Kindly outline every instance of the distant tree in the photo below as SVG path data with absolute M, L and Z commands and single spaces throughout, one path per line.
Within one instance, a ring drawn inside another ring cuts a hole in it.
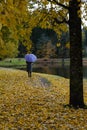
M 27 53 L 27 49 L 26 48 L 22 43 L 20 40 L 19 42 L 18 46 L 19 44 L 18 49 L 18 56 L 16 57 L 20 57 L 23 58 L 26 53 Z
M 58 38 L 58 43 L 61 43 L 58 49 L 60 49 L 61 56 L 63 61 L 65 60 L 63 59 L 67 57 L 67 51 L 69 52 L 71 50 L 69 50 L 71 48 L 68 48 L 68 50 L 67 49 L 67 43 L 69 43 L 69 32 L 68 31 L 66 32 L 62 32 L 62 33 L 59 39 Z
M 42 51 L 44 47 L 45 50 L 45 47 L 49 44 L 47 43 L 53 44 L 50 46 L 54 48 L 52 49 L 54 50 L 55 47 L 55 52 L 53 51 L 51 55 L 48 57 L 52 57 L 52 54 L 54 55 L 55 55 L 56 51 L 56 45 L 57 41 L 58 41 L 56 32 L 54 30 L 50 29 L 43 29 L 39 27 L 37 27 L 32 30 L 31 39 L 33 43 L 33 49 L 32 47 L 34 54 L 35 52 L 38 56 L 42 57 L 46 55 L 45 53 L 47 52 L 43 51 Z M 53 53 L 54 52 L 54 54 Z
M 33 53 L 37 54 L 38 48 L 38 39 L 40 39 L 40 38 L 43 33 L 43 29 L 39 27 L 36 27 L 32 29 L 32 32 L 30 38 L 32 40 L 33 46 L 32 47 Z
M 49 37 L 45 36 L 45 34 L 41 34 L 43 35 L 38 39 L 38 47 L 37 54 L 39 57 L 50 58 L 55 57 L 56 53 L 56 46 L 52 44 L 52 42 Z
M 56 56 L 56 52 L 55 54 L 56 50 L 56 46 L 54 46 L 51 42 L 51 40 L 49 41 L 45 44 L 44 44 L 42 48 L 43 49 L 43 53 L 45 54 L 43 54 L 45 58 L 52 58 Z

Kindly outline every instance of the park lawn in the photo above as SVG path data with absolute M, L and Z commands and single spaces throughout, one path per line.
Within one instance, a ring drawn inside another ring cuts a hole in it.
M 15 69 L 15 66 L 22 66 L 26 65 L 26 62 L 24 58 L 7 58 L 5 59 L 0 61 L 0 66 L 3 67 L 1 66 L 5 67 L 9 67 L 10 65 L 10 67 L 14 66 Z M 35 63 L 42 63 L 40 64 L 45 63 L 54 63 L 52 62 L 57 63 L 59 64 L 57 65 L 61 65 L 62 63 L 62 59 L 50 59 L 38 58 L 37 62 Z M 68 64 L 69 66 L 69 60 L 65 59 L 65 64 Z
M 0 61 L 0 66 L 10 66 L 21 65 L 25 65 L 26 63 L 24 59 L 25 58 L 7 58 L 5 59 Z
M 17 70 L 11 69 L 5 69 L 1 68 L 0 71 L 0 130 L 72 130 L 86 130 L 87 128 L 87 109 L 83 109 L 79 108 L 80 109 L 75 109 L 67 107 L 63 107 L 69 103 L 69 79 L 64 78 L 57 76 L 50 75 L 37 73 L 33 73 L 32 77 L 28 79 L 26 71 Z M 87 81 L 85 78 L 84 83 L 84 98 L 86 104 L 87 102 L 87 96 L 86 98 L 87 92 Z

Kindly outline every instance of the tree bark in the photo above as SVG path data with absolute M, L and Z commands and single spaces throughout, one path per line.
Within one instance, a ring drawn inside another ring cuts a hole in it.
M 69 23 L 70 39 L 70 105 L 74 106 L 75 107 L 83 107 L 84 105 L 83 90 L 83 71 L 82 56 L 82 38 L 81 23 L 81 18 L 78 14 L 79 9 L 80 11 L 80 7 L 78 1 L 79 0 L 70 0 L 69 5 Z

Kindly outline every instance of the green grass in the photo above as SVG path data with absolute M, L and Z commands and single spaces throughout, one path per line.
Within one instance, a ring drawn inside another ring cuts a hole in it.
M 24 59 L 22 58 L 7 58 L 7 59 L 0 61 L 0 67 L 6 67 L 19 68 L 25 68 L 26 63 Z
M 0 61 L 0 66 L 25 65 L 25 59 L 24 58 L 7 58 L 7 59 Z M 49 63 L 51 62 L 51 63 L 53 62 L 59 65 L 60 64 L 61 65 L 62 64 L 62 59 L 50 59 L 47 61 Z M 42 59 L 38 59 L 38 63 L 41 63 L 41 64 L 47 62 L 43 60 L 43 58 Z M 65 64 L 67 64 L 67 62 L 69 62 L 69 61 L 65 60 Z M 69 64 L 69 63 L 68 64 Z

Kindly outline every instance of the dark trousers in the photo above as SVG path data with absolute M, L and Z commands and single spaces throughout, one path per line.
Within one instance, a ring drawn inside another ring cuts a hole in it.
M 29 77 L 33 76 L 31 75 L 31 71 L 28 71 L 28 77 Z

